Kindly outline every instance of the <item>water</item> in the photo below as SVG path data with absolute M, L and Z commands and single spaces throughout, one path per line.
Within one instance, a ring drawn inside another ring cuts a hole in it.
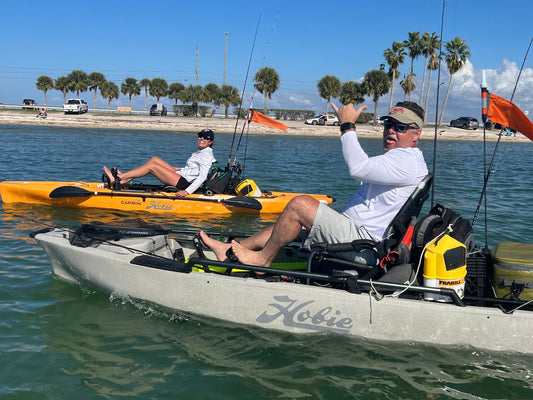
M 533 397 L 532 356 L 484 351 L 471 348 L 384 342 L 326 334 L 301 336 L 252 328 L 194 316 L 187 316 L 141 301 L 112 296 L 89 287 L 80 287 L 59 280 L 52 275 L 48 257 L 27 234 L 48 225 L 72 225 L 93 220 L 119 222 L 129 218 L 144 218 L 170 228 L 221 228 L 252 232 L 271 222 L 271 218 L 257 218 L 244 214 L 232 217 L 187 218 L 171 215 L 130 214 L 118 211 L 65 209 L 42 206 L 0 204 L 0 356 L 0 398 L 11 399 L 276 399 L 280 398 L 355 399 L 524 399 Z M 195 133 L 3 126 L 0 130 L 3 151 L 0 166 L 0 180 L 100 180 L 102 165 L 130 169 L 155 154 L 180 166 L 197 145 Z M 261 189 L 327 193 L 338 199 L 332 206 L 339 211 L 357 185 L 346 176 L 337 139 L 281 136 L 251 136 L 246 154 L 246 176 L 254 179 Z M 504 241 L 532 242 L 532 216 L 529 164 L 533 158 L 533 145 L 501 143 L 488 187 L 488 246 Z M 483 143 L 471 142 L 438 142 L 435 201 L 447 205 L 472 220 L 483 184 Z M 217 133 L 214 152 L 222 166 L 226 163 L 232 135 Z M 482 208 L 476 229 L 477 243 L 485 244 L 485 219 Z M 433 142 L 424 140 L 421 145 L 431 169 L 433 162 Z M 363 145 L 372 155 L 381 153 L 379 140 L 363 140 Z M 237 158 L 242 161 L 246 150 L 242 145 Z M 486 148 L 492 155 L 493 143 Z

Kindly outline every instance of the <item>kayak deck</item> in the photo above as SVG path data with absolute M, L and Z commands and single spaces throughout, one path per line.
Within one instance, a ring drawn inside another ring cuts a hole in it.
M 258 212 L 266 214 L 280 214 L 288 202 L 294 197 L 305 193 L 276 192 L 264 192 L 258 197 L 239 196 L 226 194 L 192 194 L 184 198 L 177 198 L 175 194 L 158 190 L 113 190 L 106 188 L 104 183 L 75 181 L 65 182 L 41 181 L 2 181 L 0 185 L 0 195 L 4 203 L 25 203 L 40 204 L 64 207 L 84 207 L 111 209 L 117 209 L 127 211 L 145 211 L 159 213 L 210 214 L 230 214 L 234 212 Z M 329 205 L 335 200 L 331 197 L 323 194 L 306 194 Z M 59 188 L 64 189 L 59 197 L 51 198 L 50 194 Z

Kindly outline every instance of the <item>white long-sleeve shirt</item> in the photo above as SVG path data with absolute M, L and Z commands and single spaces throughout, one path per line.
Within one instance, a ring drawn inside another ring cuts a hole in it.
M 421 180 L 429 173 L 422 152 L 417 148 L 398 148 L 392 149 L 379 156 L 369 157 L 360 145 L 355 131 L 350 131 L 341 136 L 343 156 L 351 177 L 361 182 L 361 186 L 350 199 L 343 210 L 343 214 L 364 226 L 378 240 L 382 240 L 385 230 L 395 216 Z
M 190 183 L 190 184 L 185 190 L 190 194 L 195 192 L 203 183 L 206 179 L 209 173 L 212 163 L 216 161 L 211 147 L 207 147 L 203 149 L 193 152 L 190 158 L 186 162 L 185 166 L 176 172 Z

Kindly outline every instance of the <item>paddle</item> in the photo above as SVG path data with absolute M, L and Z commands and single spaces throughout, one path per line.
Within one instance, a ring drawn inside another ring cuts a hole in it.
M 91 191 L 75 186 L 62 186 L 53 190 L 49 195 L 50 198 L 88 197 L 91 196 L 107 196 L 111 197 L 115 196 L 122 197 L 149 198 L 182 201 L 193 201 L 217 203 L 221 203 L 228 206 L 253 210 L 261 210 L 262 206 L 260 202 L 252 197 L 242 196 L 238 196 L 225 199 L 196 198 L 164 196 L 159 195 L 139 193 L 140 194 L 116 191 L 114 192 L 97 192 Z

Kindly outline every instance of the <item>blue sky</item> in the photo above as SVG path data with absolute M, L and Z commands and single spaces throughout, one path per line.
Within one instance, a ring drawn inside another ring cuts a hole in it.
M 312 0 L 304 1 L 182 1 L 160 0 L 155 2 L 139 1 L 94 0 L 89 2 L 28 0 L 20 2 L 3 2 L 0 29 L 0 103 L 20 104 L 23 98 L 34 98 L 40 104 L 44 102 L 43 92 L 35 88 L 36 77 L 45 74 L 55 79 L 78 68 L 88 73 L 99 71 L 118 85 L 127 77 L 146 78 L 162 77 L 169 83 L 195 84 L 198 70 L 198 84 L 223 83 L 225 32 L 231 32 L 228 37 L 226 83 L 245 91 L 245 107 L 249 106 L 253 95 L 253 107 L 262 108 L 262 95 L 253 92 L 253 76 L 261 66 L 272 66 L 280 75 L 281 85 L 268 102 L 268 108 L 306 109 L 323 112 L 327 102 L 318 95 L 317 82 L 326 74 L 336 75 L 341 81 L 361 80 L 367 71 L 378 68 L 384 62 L 383 53 L 395 41 L 406 40 L 410 31 L 435 32 L 440 36 L 443 0 L 369 1 L 345 1 L 333 3 Z M 454 75 L 444 120 L 464 115 L 480 116 L 480 91 L 481 69 L 486 71 L 489 90 L 509 100 L 533 34 L 531 19 L 533 4 L 530 0 L 487 1 L 469 0 L 447 0 L 444 7 L 443 41 L 448 41 L 457 36 L 466 40 L 472 54 L 463 70 Z M 533 54 L 528 55 L 513 101 L 526 112 L 533 111 Z M 428 115 L 434 116 L 437 76 L 433 73 Z M 441 71 L 440 107 L 450 78 L 444 65 Z M 47 93 L 48 105 L 62 104 L 62 93 L 52 90 Z M 415 61 L 416 84 L 420 89 L 423 70 L 423 57 Z M 390 97 L 385 95 L 379 101 L 378 113 L 384 113 Z M 133 99 L 133 108 L 144 108 L 144 94 Z M 127 105 L 128 97 L 121 95 L 111 106 Z M 93 91 L 80 94 L 93 107 Z M 403 100 L 403 91 L 397 86 L 393 102 Z M 407 73 L 411 61 L 407 60 L 400 68 L 402 75 Z M 98 94 L 98 107 L 107 107 L 107 102 Z M 170 107 L 174 101 L 165 97 L 162 102 Z M 419 89 L 413 93 L 413 100 L 419 100 Z M 245 77 L 250 62 L 250 71 L 245 87 Z M 365 102 L 373 111 L 373 102 Z M 252 52 L 256 27 L 257 35 Z

